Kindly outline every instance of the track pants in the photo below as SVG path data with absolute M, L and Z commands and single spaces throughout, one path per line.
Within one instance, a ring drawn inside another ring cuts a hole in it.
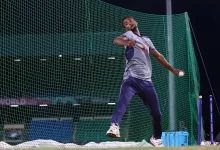
M 121 85 L 119 98 L 116 106 L 113 112 L 112 117 L 112 123 L 115 123 L 119 125 L 122 118 L 126 111 L 127 106 L 130 101 L 134 95 L 138 95 L 143 101 L 145 105 L 149 110 L 152 117 L 153 125 L 153 134 L 154 138 L 158 139 L 161 138 L 162 131 L 161 122 L 161 115 L 159 102 L 158 97 L 155 90 L 153 83 L 150 81 L 146 81 L 132 77 L 129 77 L 129 78 L 123 81 L 122 85 Z

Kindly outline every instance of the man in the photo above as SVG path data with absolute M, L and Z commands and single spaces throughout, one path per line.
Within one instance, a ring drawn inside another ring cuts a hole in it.
M 181 70 L 175 69 L 167 62 L 163 55 L 158 52 L 149 38 L 140 34 L 137 24 L 136 20 L 130 16 L 125 16 L 122 21 L 122 25 L 126 31 L 123 35 L 118 37 L 114 39 L 114 43 L 118 46 L 123 46 L 126 48 L 125 51 L 126 65 L 122 84 L 120 90 L 119 101 L 118 99 L 117 105 L 112 115 L 112 122 L 110 128 L 107 132 L 107 136 L 112 137 L 120 137 L 119 126 L 122 118 L 126 111 L 126 107 L 134 95 L 138 95 L 143 101 L 145 105 L 149 110 L 151 114 L 153 122 L 153 135 L 150 140 L 153 145 L 157 147 L 163 147 L 161 137 L 162 133 L 161 120 L 161 115 L 159 101 L 153 84 L 151 79 L 152 71 L 152 67 L 150 58 L 149 54 L 151 54 L 166 68 L 176 75 L 178 75 Z

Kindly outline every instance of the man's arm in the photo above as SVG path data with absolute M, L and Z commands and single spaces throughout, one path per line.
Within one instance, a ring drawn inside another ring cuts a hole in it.
M 136 45 L 136 41 L 134 41 L 126 40 L 128 39 L 124 36 L 120 36 L 114 39 L 114 44 L 118 46 L 131 46 L 132 47 Z
M 165 57 L 156 50 L 153 50 L 149 52 L 161 63 L 159 64 L 161 64 L 166 68 L 172 72 L 173 73 L 177 75 L 178 75 L 181 70 L 175 69 L 166 61 Z

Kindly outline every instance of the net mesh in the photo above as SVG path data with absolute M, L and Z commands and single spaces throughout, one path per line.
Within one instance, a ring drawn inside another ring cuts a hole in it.
M 6 140 L 4 133 L 4 126 L 15 124 L 24 124 L 24 129 L 21 133 L 17 131 L 17 138 L 22 138 L 23 141 L 38 139 L 52 139 L 63 142 L 86 143 L 90 141 L 98 142 L 103 141 L 117 140 L 106 137 L 105 134 L 110 124 L 112 112 L 115 106 L 109 104 L 117 102 L 124 69 L 124 56 L 122 47 L 118 47 L 113 44 L 113 39 L 123 33 L 121 26 L 121 19 L 126 15 L 134 16 L 138 22 L 141 34 L 146 35 L 152 40 L 158 51 L 164 55 L 167 60 L 169 52 L 167 47 L 167 20 L 165 15 L 155 15 L 137 12 L 114 6 L 98 0 L 36 0 L 32 1 L 28 0 L 11 0 L 9 1 L 1 1 L 0 34 L 0 70 L 1 74 L 0 83 L 1 87 L 0 92 L 1 97 L 0 102 L 1 107 L 0 112 L 1 135 L 0 138 Z M 175 121 L 176 130 L 185 130 L 189 132 L 189 143 L 194 144 L 197 137 L 197 99 L 199 91 L 199 72 L 192 41 L 188 21 L 188 15 L 185 13 L 172 16 L 173 23 L 174 55 L 174 67 L 185 70 L 185 76 L 181 78 L 175 77 Z M 152 128 L 151 117 L 148 111 L 138 97 L 134 97 L 130 103 L 121 124 L 121 138 L 116 139 L 120 141 L 139 141 L 150 138 L 152 134 Z M 169 74 L 168 70 L 162 67 L 156 59 L 152 58 L 153 72 L 153 80 L 160 102 L 162 117 L 163 131 L 169 131 L 169 90 L 168 86 L 169 82 L 168 78 Z M 67 132 L 71 134 L 63 134 Z

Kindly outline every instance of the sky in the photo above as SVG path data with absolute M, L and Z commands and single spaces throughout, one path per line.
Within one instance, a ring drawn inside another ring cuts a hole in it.
M 205 126 L 206 132 L 209 132 L 209 95 L 212 95 L 214 92 L 215 99 L 217 103 L 213 102 L 214 116 L 214 125 L 216 132 L 220 132 L 220 115 L 218 112 L 217 105 L 220 111 L 220 65 L 219 57 L 220 51 L 219 45 L 220 39 L 220 1 L 218 0 L 172 0 L 172 13 L 177 14 L 187 12 L 189 16 L 195 34 L 196 40 L 193 37 L 195 51 L 199 67 L 200 75 L 200 93 L 203 97 L 203 115 Z M 155 14 L 162 15 L 166 14 L 166 0 L 102 0 L 108 3 L 121 7 L 140 12 L 151 14 Z M 199 44 L 197 45 L 195 41 Z M 206 77 L 208 73 L 208 78 Z

